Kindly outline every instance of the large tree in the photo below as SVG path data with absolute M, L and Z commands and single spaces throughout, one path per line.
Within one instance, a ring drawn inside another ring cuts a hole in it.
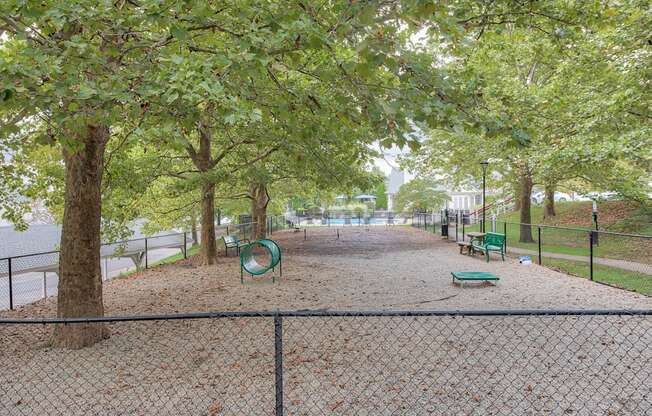
M 485 32 L 471 49 L 464 50 L 461 58 L 451 61 L 448 66 L 458 80 L 467 79 L 464 87 L 477 104 L 471 115 L 482 122 L 479 129 L 472 123 L 458 123 L 444 130 L 432 130 L 421 152 L 411 157 L 408 163 L 426 173 L 435 171 L 446 176 L 454 183 L 477 183 L 480 161 L 488 159 L 492 170 L 501 180 L 491 178 L 494 185 L 510 186 L 519 204 L 521 228 L 520 241 L 532 242 L 530 200 L 533 185 L 540 184 L 546 186 L 547 216 L 554 215 L 553 194 L 559 184 L 582 181 L 591 186 L 640 196 L 646 192 L 649 176 L 644 173 L 650 162 L 649 120 L 640 103 L 649 102 L 649 94 L 643 94 L 647 70 L 634 56 L 650 58 L 639 38 L 631 36 L 643 22 L 641 4 L 637 2 L 626 2 L 622 10 L 600 10 L 596 15 L 599 19 L 588 18 L 578 21 L 584 27 L 581 31 L 562 24 L 552 33 L 546 33 L 536 26 L 526 27 L 511 24 L 501 32 Z M 601 61 L 601 56 L 607 56 L 610 61 Z M 621 47 L 616 44 L 625 40 L 626 44 Z
M 429 211 L 432 212 L 442 208 L 449 199 L 447 193 L 441 189 L 440 183 L 435 180 L 427 178 L 417 178 L 401 186 L 396 195 L 394 204 L 398 212 L 416 211 L 425 212 Z
M 2 97 L 3 136 L 10 135 L 21 142 L 11 150 L 15 153 L 40 143 L 53 143 L 60 152 L 65 171 L 59 269 L 59 282 L 57 316 L 62 317 L 79 317 L 102 316 L 103 310 L 100 264 L 100 226 L 102 218 L 102 188 L 106 151 L 112 136 L 112 129 L 118 120 L 137 118 L 147 110 L 142 105 L 142 96 L 148 92 L 141 80 L 149 65 L 144 50 L 152 56 L 167 42 L 166 15 L 158 13 L 167 6 L 161 3 L 136 6 L 127 2 L 103 2 L 97 3 L 66 1 L 42 3 L 7 1 L 0 6 L 2 41 L 0 48 L 0 84 L 3 90 Z M 57 327 L 54 338 L 55 345 L 77 348 L 93 344 L 107 334 L 102 325 L 65 325 Z
M 469 42 L 468 31 L 477 36 L 508 21 L 549 31 L 559 22 L 578 11 L 559 2 L 458 2 L 451 5 L 409 0 L 357 2 L 337 1 L 316 6 L 306 2 L 290 3 L 267 0 L 235 0 L 219 4 L 205 0 L 179 1 L 69 1 L 29 2 L 10 0 L 0 3 L 0 109 L 3 159 L 0 203 L 18 220 L 21 189 L 32 184 L 24 179 L 33 172 L 11 164 L 23 150 L 46 143 L 60 154 L 63 165 L 62 226 L 58 317 L 101 316 L 103 312 L 99 257 L 101 223 L 112 224 L 115 218 L 129 218 L 138 214 L 132 206 L 126 215 L 119 210 L 129 185 L 128 175 L 121 175 L 110 191 L 114 209 L 102 211 L 108 150 L 116 149 L 115 166 L 128 166 L 133 156 L 153 152 L 176 158 L 182 150 L 194 166 L 190 181 L 196 185 L 188 196 L 202 199 L 202 228 L 210 229 L 214 216 L 212 194 L 224 171 L 218 168 L 222 154 L 229 154 L 231 144 L 251 145 L 249 136 L 232 134 L 232 129 L 250 133 L 251 124 L 270 123 L 271 129 L 293 135 L 302 114 L 316 114 L 315 124 L 369 128 L 387 145 L 404 143 L 413 123 L 440 125 L 464 118 L 464 94 L 456 94 L 447 71 L 433 64 L 432 54 L 414 41 L 416 32 L 452 50 Z M 54 339 L 56 345 L 78 348 L 95 343 L 107 333 L 101 325 L 70 325 L 57 328 Z M 147 156 L 148 178 L 160 177 L 164 169 L 154 156 Z M 170 135 L 141 134 L 141 130 L 154 127 Z M 212 261 L 213 247 L 204 248 L 205 260 Z M 202 241 L 209 245 L 213 235 Z

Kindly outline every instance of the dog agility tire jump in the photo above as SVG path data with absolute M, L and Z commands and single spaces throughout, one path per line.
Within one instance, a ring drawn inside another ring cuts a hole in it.
M 241 283 L 244 283 L 244 274 L 245 272 L 251 275 L 252 277 L 262 275 L 271 270 L 275 272 L 275 267 L 279 265 L 279 275 L 282 276 L 282 255 L 280 247 L 275 241 L 268 239 L 261 239 L 248 244 L 241 249 L 240 254 L 241 278 Z M 254 254 L 254 250 L 258 247 L 261 247 L 269 254 L 270 260 L 268 264 L 260 264 L 257 260 Z M 273 274 L 273 282 L 275 281 L 275 277 Z

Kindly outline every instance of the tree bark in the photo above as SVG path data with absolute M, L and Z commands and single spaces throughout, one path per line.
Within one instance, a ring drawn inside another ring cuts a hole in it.
M 258 239 L 262 239 L 266 237 L 267 233 L 267 218 L 266 211 L 270 200 L 266 185 L 261 183 L 253 183 L 250 187 L 252 222 L 254 222 L 253 227 L 253 238 Z
M 546 184 L 545 188 L 544 209 L 543 220 L 552 218 L 556 216 L 555 203 L 554 197 L 555 191 L 555 185 L 551 184 Z
M 198 244 L 199 240 L 198 238 L 197 221 L 196 215 L 193 214 L 191 218 L 191 232 L 192 246 L 194 246 Z
M 215 235 L 214 208 L 214 201 L 215 187 L 213 183 L 207 183 L 202 183 L 201 190 L 202 194 L 201 205 L 201 244 L 200 251 L 203 264 L 210 265 L 217 263 L 217 249 Z
M 531 243 L 535 241 L 532 236 L 531 223 L 531 195 L 533 184 L 531 175 L 528 171 L 521 174 L 520 183 L 520 203 L 521 207 L 520 212 L 520 233 L 519 242 L 526 243 Z
M 64 212 L 60 246 L 58 297 L 57 302 L 57 314 L 58 318 L 85 317 L 103 317 L 102 281 L 100 260 L 101 232 L 101 188 L 105 147 L 109 137 L 109 127 L 89 125 L 81 138 L 84 147 L 76 150 L 64 150 L 65 174 Z M 77 349 L 93 345 L 108 336 L 108 329 L 102 324 L 77 324 L 59 325 L 54 329 L 53 344 L 58 347 Z
M 201 187 L 201 237 L 200 256 L 204 265 L 214 265 L 217 261 L 217 249 L 215 235 L 215 211 L 214 207 L 215 185 L 210 179 L 203 177 Z M 193 148 L 191 152 L 191 157 L 197 168 L 204 174 L 208 173 L 214 165 L 211 155 L 211 133 L 209 125 L 201 121 L 198 126 L 198 131 L 200 140 L 199 145 L 199 151 L 195 154 Z
M 514 190 L 514 211 L 520 211 L 521 207 L 521 194 L 520 196 L 521 190 L 521 186 L 520 182 L 513 184 Z

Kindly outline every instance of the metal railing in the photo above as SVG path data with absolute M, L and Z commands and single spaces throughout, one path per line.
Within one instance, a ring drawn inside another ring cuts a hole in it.
M 336 227 L 354 226 L 405 225 L 410 224 L 413 215 L 398 212 L 378 211 L 371 211 L 367 212 L 357 211 L 339 211 L 335 212 L 325 212 L 319 215 L 295 215 L 290 218 L 292 224 L 297 227 L 315 226 Z
M 276 312 L 222 312 L 153 316 L 71 319 L 0 319 L 1 384 L 0 413 L 4 415 L 45 414 L 79 415 L 94 414 L 283 415 L 382 414 L 437 415 L 608 414 L 639 415 L 652 414 L 652 310 L 545 310 L 449 311 L 408 310 L 398 311 L 316 311 Z M 88 348 L 74 351 L 45 347 L 55 325 L 107 325 L 112 337 Z
M 484 231 L 501 233 L 506 236 L 505 250 L 514 255 L 530 256 L 533 262 L 587 278 L 597 282 L 621 288 L 625 288 L 647 294 L 652 294 L 652 235 L 633 234 L 583 228 L 499 221 L 494 218 L 488 219 Z M 435 233 L 456 242 L 468 240 L 468 232 L 477 232 L 483 229 L 482 221 L 475 225 L 459 213 L 452 212 L 447 215 L 443 211 L 435 213 L 414 213 L 412 222 L 414 227 Z
M 26 304 L 57 294 L 59 250 L 52 251 L 24 254 L 15 256 L 0 258 L 0 310 L 5 309 L 13 310 L 16 305 Z M 102 272 L 103 280 L 110 280 L 129 270 L 147 269 L 158 261 L 172 255 L 172 250 L 179 250 L 183 257 L 187 259 L 188 245 L 193 243 L 192 232 L 171 233 L 105 243 L 101 244 Z M 226 234 L 236 234 L 241 238 L 250 238 L 253 234 L 253 222 L 239 224 L 229 224 L 221 226 L 216 226 L 216 239 Z M 282 229 L 282 222 L 277 218 L 270 233 Z M 109 270 L 108 260 L 118 262 L 113 269 Z M 117 261 L 118 257 L 125 261 Z

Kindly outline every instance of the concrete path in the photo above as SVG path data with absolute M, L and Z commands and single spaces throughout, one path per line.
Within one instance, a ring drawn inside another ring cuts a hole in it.
M 611 267 L 647 274 L 652 276 L 652 264 L 647 264 L 634 262 L 623 260 L 612 259 L 597 257 L 593 257 L 594 264 L 598 264 Z M 572 255 L 560 253 L 542 252 L 543 257 L 555 258 L 559 259 L 589 263 L 589 256 L 584 256 Z M 533 262 L 537 261 L 538 252 L 537 251 L 513 247 L 508 247 L 507 251 L 511 253 L 531 255 Z

